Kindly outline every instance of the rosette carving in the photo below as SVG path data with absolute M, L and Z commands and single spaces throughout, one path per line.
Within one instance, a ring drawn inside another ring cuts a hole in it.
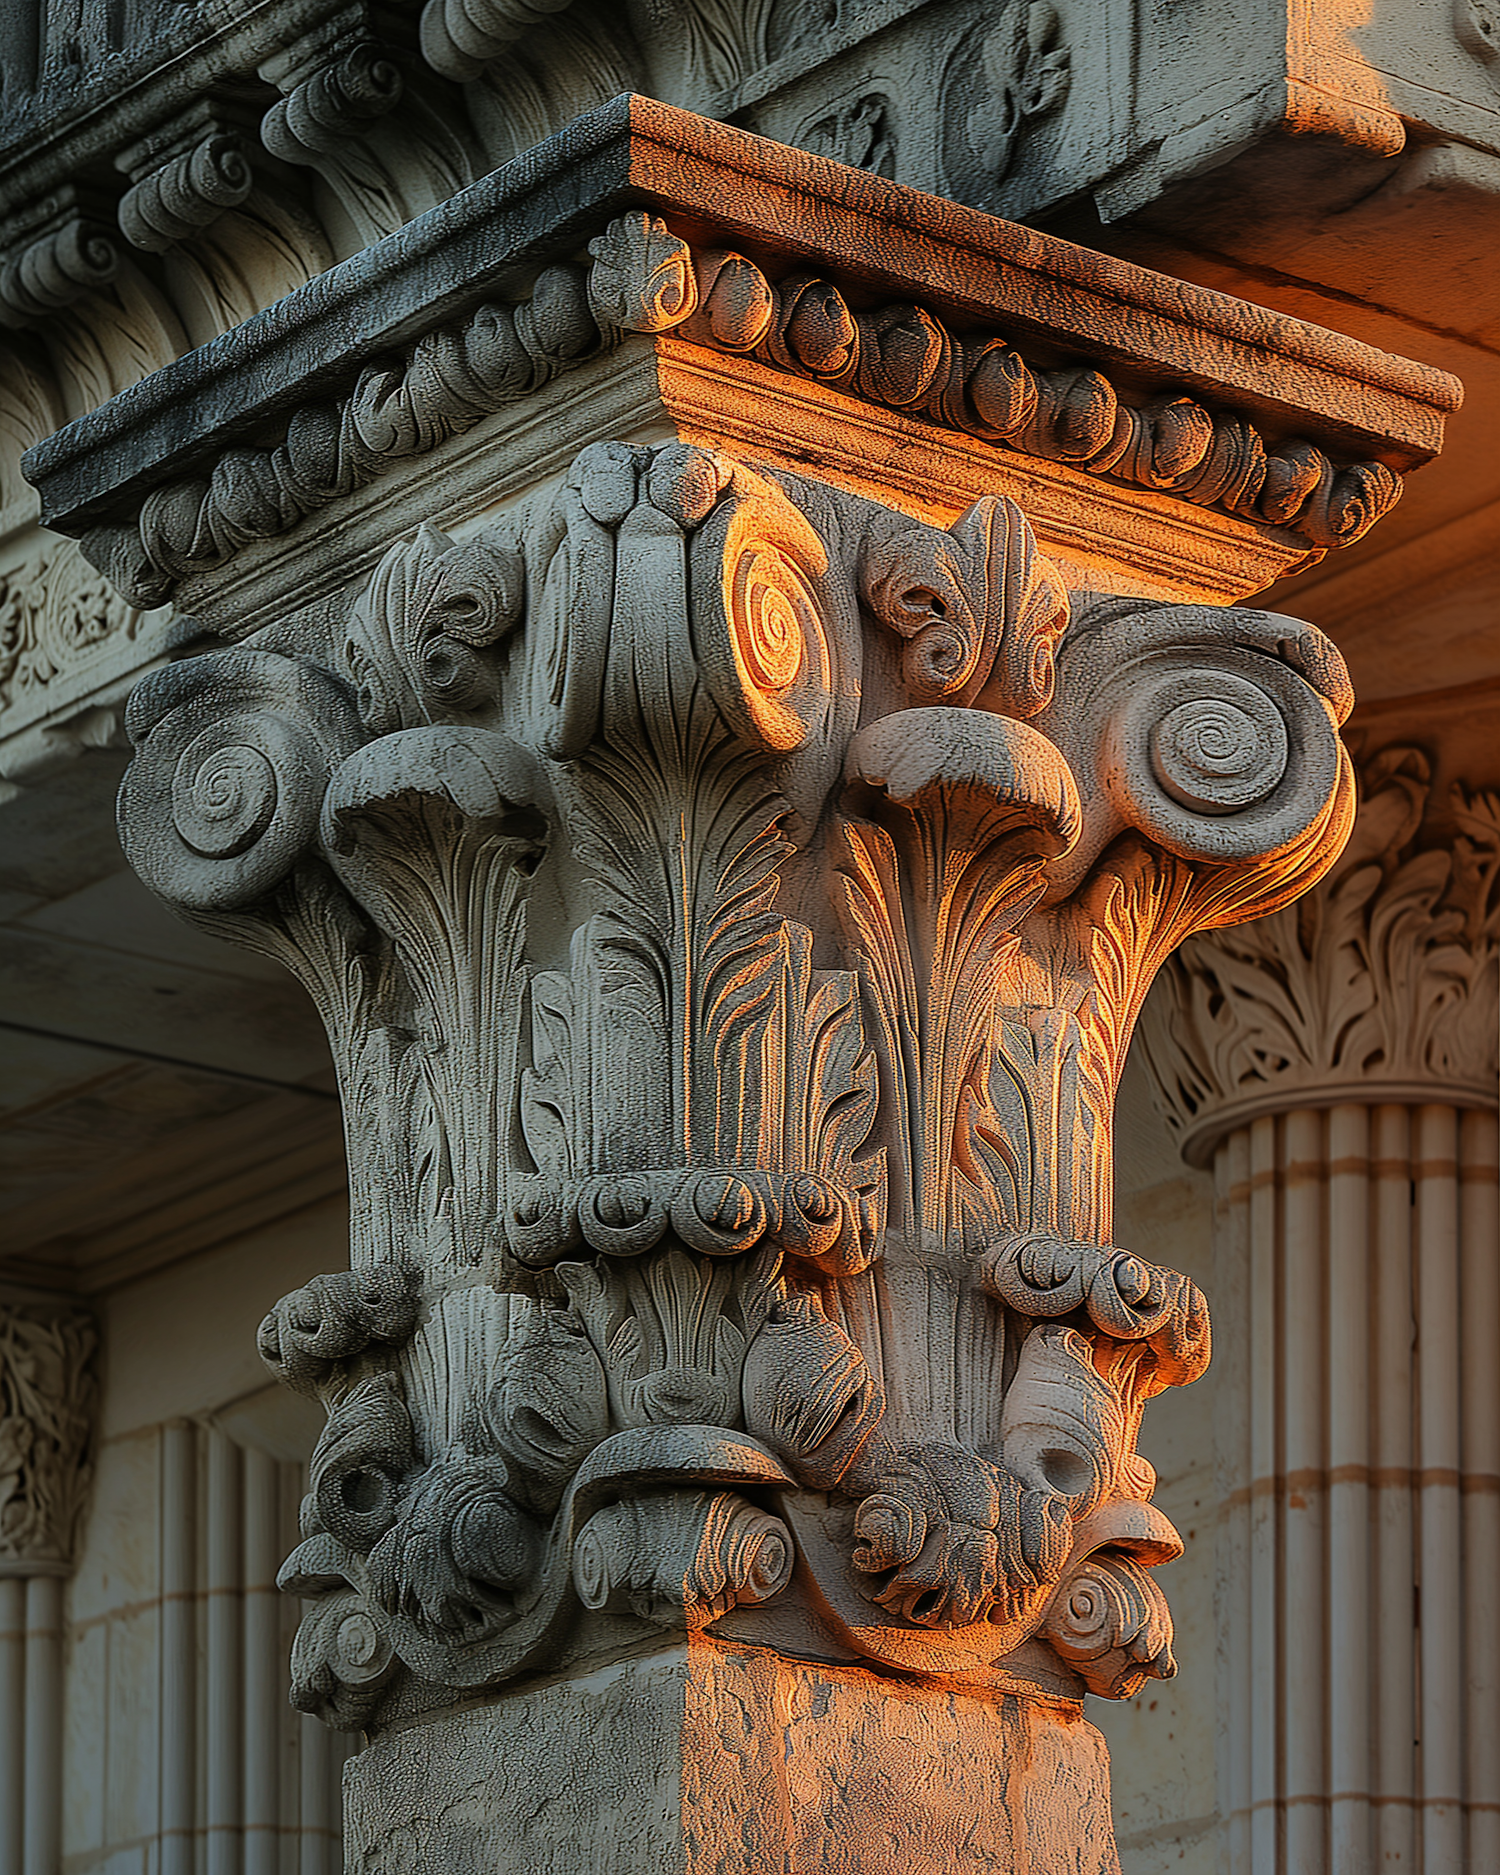
M 803 746 L 828 720 L 834 666 L 817 585 L 828 568 L 827 553 L 814 531 L 776 486 L 738 471 L 735 499 L 725 502 L 694 537 L 693 567 L 702 579 L 698 648 L 707 682 L 727 720 L 740 734 L 772 751 L 790 752 Z
M 171 902 L 205 911 L 223 911 L 265 896 L 314 848 L 321 799 L 333 770 L 364 738 L 352 700 L 340 682 L 313 667 L 271 652 L 256 651 L 199 658 L 155 672 L 135 690 L 126 725 L 137 751 L 121 791 L 119 828 L 128 859 L 147 884 Z
M 671 329 L 692 314 L 697 304 L 698 292 L 692 256 L 685 242 L 671 232 L 658 216 L 632 215 L 619 218 L 588 244 L 594 263 L 589 282 L 590 301 L 601 324 L 635 332 L 656 332 Z
M 1149 1575 L 1134 1562 L 1121 1555 L 1102 1553 L 1089 1557 L 1063 1580 L 1049 1609 L 1041 1631 L 1063 1659 L 1073 1666 L 1091 1693 L 1113 1699 L 1133 1699 L 1149 1679 L 1174 1678 L 1178 1667 L 1171 1650 L 1172 1621 L 1164 1596 Z
M 280 1577 L 282 1590 L 302 1596 L 308 1607 L 293 1642 L 290 1671 L 292 1705 L 339 1729 L 360 1730 L 374 1714 L 399 1664 L 384 1623 L 359 1594 L 342 1585 L 342 1576 L 330 1578 L 335 1587 L 306 1568 Z
M 983 1622 L 999 1630 L 1027 1625 L 1060 1573 L 1068 1552 L 1070 1529 L 1068 1500 L 1052 1489 L 1031 1490 L 1005 1468 L 959 1446 L 931 1444 L 905 1450 L 894 1456 L 855 1514 L 853 1565 L 872 1579 L 864 1591 L 875 1604 L 919 1627 L 961 1629 Z
M 399 1514 L 369 1554 L 368 1577 L 374 1600 L 390 1616 L 399 1617 L 433 1638 L 450 1643 L 481 1639 L 516 1617 L 518 1603 L 531 1592 L 544 1543 L 540 1527 L 508 1495 L 509 1471 L 503 1462 L 460 1452 L 426 1467 L 406 1486 Z

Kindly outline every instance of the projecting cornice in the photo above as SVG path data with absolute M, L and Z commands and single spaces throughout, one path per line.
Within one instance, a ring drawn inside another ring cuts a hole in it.
M 791 401 L 783 446 L 790 461 L 809 426 L 862 489 L 889 477 L 891 421 L 942 462 L 924 467 L 935 505 L 956 511 L 984 490 L 1022 480 L 1049 546 L 1045 488 L 1121 486 L 1166 558 L 1199 558 L 1204 509 L 1243 591 L 1363 532 L 1399 495 L 1399 475 L 1433 456 L 1460 390 L 1452 378 L 1323 330 L 641 98 L 621 97 L 276 305 L 47 439 L 26 460 L 49 526 L 84 537 L 89 553 L 137 603 L 156 603 L 250 544 L 272 539 L 503 412 L 513 428 L 552 378 L 584 374 L 578 385 L 548 392 L 549 415 L 590 396 L 589 362 L 634 343 L 668 415 L 708 441 L 734 440 L 736 404 L 764 394 L 767 373 Z M 1077 515 L 1076 488 L 1052 504 Z

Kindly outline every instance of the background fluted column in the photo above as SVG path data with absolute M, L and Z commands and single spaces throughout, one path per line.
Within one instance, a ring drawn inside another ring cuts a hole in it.
M 88 1453 L 95 1391 L 90 1366 L 97 1339 L 92 1317 L 69 1309 L 0 1303 L 0 1875 L 59 1875 L 61 1848 L 63 1590 L 72 1562 L 75 1534 L 89 1479 Z
M 1241 1433 L 1220 1458 L 1231 1513 L 1222 1521 L 1219 1622 L 1225 1633 L 1224 1843 L 1233 1875 L 1359 1875 L 1371 1867 L 1478 1872 L 1496 1867 L 1499 1640 L 1492 1587 L 1500 1457 L 1500 1400 L 1493 1351 L 1497 1304 L 1494 883 L 1500 864 L 1500 801 L 1459 790 L 1455 826 L 1424 829 L 1429 769 L 1419 751 L 1398 747 L 1364 764 L 1361 817 L 1346 855 L 1304 908 L 1184 946 L 1146 1008 L 1141 1039 L 1165 1110 L 1191 1162 L 1213 1164 L 1217 1193 L 1215 1260 L 1225 1295 L 1247 1299 L 1220 1331 L 1248 1338 Z

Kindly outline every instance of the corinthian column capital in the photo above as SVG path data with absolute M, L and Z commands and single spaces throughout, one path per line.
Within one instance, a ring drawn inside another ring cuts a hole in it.
M 32 1576 L 68 1573 L 90 1478 L 88 1456 L 93 1427 L 94 1382 L 91 1367 L 97 1336 L 92 1317 L 81 1311 L 0 1302 L 0 1576 Z
M 1102 1756 L 1078 1704 L 1173 1672 L 1170 1614 L 1149 1570 L 1181 1549 L 1135 1445 L 1145 1402 L 1207 1363 L 1208 1312 L 1191 1282 L 1110 1242 L 1110 1124 L 1117 1075 L 1151 977 L 1183 937 L 1284 906 L 1336 858 L 1353 812 L 1344 666 L 1323 636 L 1296 620 L 1220 604 L 1394 496 L 1396 473 L 1297 444 L 1269 454 L 1251 420 L 1171 397 L 1137 405 L 1099 371 L 1046 372 L 973 323 L 992 278 L 1030 331 L 1118 333 L 1049 243 L 1057 313 L 909 191 L 876 210 L 832 168 L 638 102 L 604 113 L 480 192 L 495 225 L 448 213 L 359 263 L 408 297 L 401 364 L 366 357 L 334 396 L 327 299 L 311 295 L 106 419 L 158 452 L 134 479 L 60 441 L 43 476 L 117 578 L 180 589 L 238 645 L 153 672 L 135 695 L 120 827 L 140 876 L 193 922 L 284 960 L 325 1016 L 346 1102 L 354 1265 L 286 1298 L 261 1329 L 267 1362 L 329 1411 L 285 1585 L 309 1600 L 292 1665 L 297 1703 L 376 1739 L 350 1772 L 351 1867 L 386 1868 L 389 1840 L 417 1841 L 424 1869 L 626 1867 L 579 1848 L 601 1817 L 640 1816 L 629 1870 L 825 1861 L 796 1808 L 766 1808 L 760 1779 L 812 1779 L 811 1816 L 845 1805 L 839 1765 L 890 1754 L 850 1813 L 848 1866 L 870 1875 L 909 1850 L 1091 1870 L 1113 1866 Z M 578 1825 L 465 1793 L 477 1752 L 502 1784 L 553 1778 L 557 1752 L 588 1757 Z M 324 400 L 287 415 L 243 405 L 228 437 L 181 443 L 281 360 Z M 1216 301 L 1223 384 L 1318 401 L 1325 369 L 1267 375 Z M 598 1762 L 579 1714 L 611 1705 L 648 1764 Z M 1129 324 L 1162 377 L 1180 337 L 1178 302 Z M 1360 407 L 1399 426 L 1398 463 L 1424 447 L 1407 384 Z M 998 1700 L 1029 1728 L 1018 1752 L 992 1726 Z M 940 287 L 923 308 L 913 214 Z M 926 1799 L 910 1798 L 909 1751 L 934 1761 Z M 499 276 L 523 299 L 475 304 Z
M 1192 930 L 1283 903 L 1337 854 L 1353 798 L 1336 726 L 1350 699 L 1338 656 L 1313 629 L 1271 614 L 1070 596 L 1013 502 L 984 498 L 944 530 L 855 495 L 688 445 L 587 447 L 559 483 L 457 543 L 429 525 L 391 549 L 312 662 L 259 644 L 165 668 L 137 690 L 120 819 L 128 853 L 148 884 L 203 925 L 275 954 L 301 974 L 327 1017 L 349 1104 L 355 1272 L 287 1299 L 262 1332 L 267 1359 L 331 1407 L 293 1578 L 327 1602 L 303 1636 L 298 1696 L 343 1720 L 368 1717 L 393 1674 L 441 1688 L 485 1687 L 586 1653 L 607 1625 L 703 1628 L 778 1647 L 814 1615 L 851 1657 L 1045 1694 L 1128 1693 L 1171 1666 L 1166 1608 L 1141 1567 L 1178 1551 L 1133 1444 L 1144 1400 L 1202 1370 L 1209 1326 L 1193 1285 L 1109 1245 L 1109 1109 L 1131 1022 L 1159 959 Z
M 1371 754 L 1359 765 L 1359 808 L 1351 841 L 1319 887 L 1296 905 L 1249 925 L 1192 940 L 1173 957 L 1144 1015 L 1141 1040 L 1167 1119 L 1189 1159 L 1205 1164 L 1218 1138 L 1264 1114 L 1358 1102 L 1493 1108 L 1497 1097 L 1497 965 L 1500 942 L 1500 797 L 1455 783 L 1444 801 L 1432 801 L 1428 758 L 1415 746 L 1394 745 Z

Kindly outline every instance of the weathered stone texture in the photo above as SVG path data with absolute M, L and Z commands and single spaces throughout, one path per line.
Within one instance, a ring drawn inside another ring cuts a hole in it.
M 1011 1875 L 1110 1875 L 1118 1868 L 1110 1827 L 1107 1759 L 1097 1732 L 1071 1707 L 890 1681 L 861 1669 L 800 1662 L 761 1650 L 696 1641 L 684 1649 L 618 1662 L 581 1677 L 554 1681 L 384 1739 L 352 1761 L 346 1773 L 348 1843 L 352 1875 L 414 1875 L 437 1866 L 459 1875 L 670 1875 L 681 1869 L 733 1875 L 748 1868 L 787 1875 L 814 1868 L 838 1875 Z

